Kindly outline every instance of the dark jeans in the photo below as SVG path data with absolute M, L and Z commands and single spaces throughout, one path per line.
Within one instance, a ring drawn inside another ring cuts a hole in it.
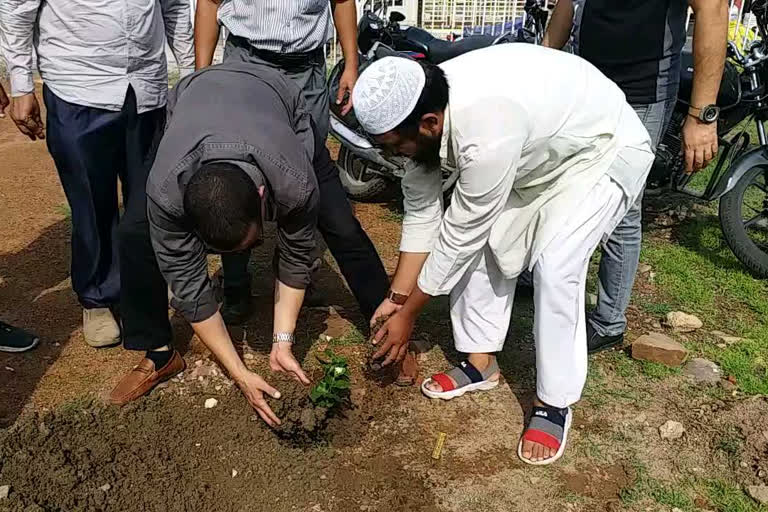
M 225 60 L 235 59 L 250 62 L 266 63 L 280 70 L 300 87 L 316 127 L 317 145 L 314 163 L 320 191 L 320 205 L 318 228 L 359 304 L 362 313 L 368 320 L 385 297 L 389 284 L 388 277 L 374 246 L 356 218 L 339 179 L 338 172 L 325 145 L 328 132 L 329 116 L 329 96 L 325 81 L 325 61 L 321 53 L 314 55 L 305 63 L 277 63 L 264 60 L 241 38 L 230 36 L 225 49 Z M 222 255 L 222 262 L 225 291 L 247 286 L 251 280 L 246 269 L 250 258 L 250 251 L 242 253 Z
M 159 108 L 139 115 L 133 88 L 128 89 L 122 111 L 116 112 L 67 103 L 45 86 L 43 95 L 47 110 L 47 138 L 49 150 L 56 164 L 72 213 L 72 283 L 81 303 L 87 308 L 111 306 L 119 302 L 125 348 L 132 349 L 158 347 L 171 342 L 171 329 L 167 313 L 167 287 L 159 271 L 150 242 L 146 212 L 146 182 L 165 123 L 165 108 Z M 119 219 L 117 187 L 118 176 L 122 185 L 124 213 Z

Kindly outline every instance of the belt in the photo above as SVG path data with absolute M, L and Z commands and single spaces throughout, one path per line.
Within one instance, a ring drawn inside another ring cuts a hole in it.
M 234 45 L 245 49 L 253 56 L 280 67 L 301 67 L 311 65 L 317 62 L 322 62 L 324 55 L 323 47 L 321 46 L 309 52 L 281 53 L 257 48 L 252 45 L 248 39 L 238 36 L 230 35 L 229 40 Z

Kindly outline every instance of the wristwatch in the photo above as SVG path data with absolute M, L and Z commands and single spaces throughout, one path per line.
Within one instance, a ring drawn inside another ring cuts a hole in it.
M 398 293 L 390 289 L 387 294 L 387 299 L 391 302 L 397 305 L 404 305 L 410 295 Z
M 273 344 L 284 342 L 293 344 L 295 339 L 293 333 L 285 332 L 273 333 Z
M 699 111 L 697 113 L 693 113 L 689 111 L 689 115 L 698 119 L 703 123 L 708 124 L 714 123 L 718 120 L 719 116 L 720 109 L 717 105 L 711 104 L 702 108 L 691 106 L 690 105 L 689 110 Z

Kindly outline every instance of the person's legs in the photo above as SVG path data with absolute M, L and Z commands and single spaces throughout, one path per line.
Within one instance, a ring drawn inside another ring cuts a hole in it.
M 46 87 L 43 92 L 47 111 L 47 144 L 55 163 L 71 210 L 72 230 L 72 256 L 71 268 L 72 286 L 84 308 L 84 337 L 91 346 L 108 346 L 119 342 L 120 332 L 110 310 L 119 301 L 120 285 L 116 232 L 118 220 L 117 189 L 117 175 L 122 172 L 126 154 L 120 125 L 120 113 L 72 104 L 58 98 Z
M 127 150 L 126 169 L 122 177 L 125 210 L 118 229 L 120 254 L 121 286 L 121 314 L 123 325 L 124 347 L 129 350 L 146 351 L 146 358 L 125 376 L 112 391 L 109 399 L 116 404 L 122 404 L 146 394 L 157 384 L 183 370 L 184 362 L 176 351 L 171 349 L 172 331 L 168 316 L 168 297 L 167 286 L 159 270 L 151 243 L 147 214 L 146 183 L 165 122 L 165 110 L 161 108 L 141 114 L 137 114 L 135 94 L 129 89 L 124 108 L 124 136 Z
M 136 99 L 130 88 L 124 109 L 125 117 L 124 134 L 127 149 L 126 170 L 122 177 L 124 196 L 124 214 L 118 229 L 121 267 L 121 314 L 123 322 L 125 348 L 129 350 L 153 350 L 170 343 L 172 335 L 168 314 L 168 297 L 167 286 L 159 270 L 151 243 L 147 213 L 146 183 L 165 121 L 165 112 L 162 108 L 140 114 L 136 113 Z
M 588 350 L 594 352 L 622 343 L 627 324 L 625 312 L 629 303 L 639 261 L 642 239 L 642 194 L 635 202 L 604 245 L 599 266 L 598 302 L 588 321 Z M 654 149 L 665 131 L 675 101 L 666 101 L 657 103 L 634 106 L 635 110 L 649 133 Z
M 516 284 L 516 279 L 508 279 L 503 276 L 497 266 L 490 250 L 487 246 L 477 256 L 450 294 L 450 314 L 456 351 L 467 354 L 467 361 L 489 381 L 498 381 L 499 374 L 494 355 L 502 349 L 507 335 L 513 303 Z M 460 396 L 462 387 L 476 384 L 461 366 L 445 373 L 434 375 L 424 383 L 423 390 L 427 396 L 444 398 L 453 396 L 441 396 L 436 394 L 455 390 L 454 395 Z M 445 388 L 444 384 L 449 384 L 449 389 Z
M 320 201 L 318 221 L 318 228 L 330 250 L 355 297 L 366 320 L 370 319 L 377 308 L 385 298 L 390 283 L 380 258 L 373 244 L 356 218 L 339 179 L 337 170 L 324 144 L 316 154 L 315 162 L 320 194 Z
M 626 211 L 625 196 L 620 187 L 606 175 L 594 188 L 585 204 L 589 206 L 580 210 L 541 254 L 533 268 L 535 313 L 534 324 L 534 335 L 536 346 L 537 398 L 534 404 L 536 415 L 526 429 L 521 446 L 520 454 L 524 461 L 538 463 L 553 459 L 565 442 L 570 419 L 568 407 L 580 399 L 587 373 L 587 354 L 585 324 L 585 284 L 590 257 L 605 234 L 609 232 Z

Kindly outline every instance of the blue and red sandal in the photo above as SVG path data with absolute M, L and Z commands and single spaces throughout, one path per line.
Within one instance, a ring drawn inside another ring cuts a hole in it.
M 498 379 L 492 380 L 489 378 L 499 371 L 498 365 L 495 358 L 490 365 L 485 370 L 481 372 L 468 361 L 463 361 L 457 366 L 447 372 L 436 374 L 422 382 L 421 390 L 427 397 L 435 399 L 436 398 L 447 400 L 461 396 L 467 392 L 494 389 L 498 384 Z M 434 382 L 440 385 L 443 391 L 438 392 L 430 390 L 427 385 Z
M 551 407 L 538 407 L 534 406 L 531 418 L 518 444 L 518 456 L 524 463 L 532 465 L 546 465 L 556 462 L 563 454 L 566 446 L 568 434 L 571 425 L 572 415 L 570 407 L 562 409 Z M 530 441 L 558 451 L 553 457 L 540 461 L 532 461 L 522 456 L 523 441 Z

